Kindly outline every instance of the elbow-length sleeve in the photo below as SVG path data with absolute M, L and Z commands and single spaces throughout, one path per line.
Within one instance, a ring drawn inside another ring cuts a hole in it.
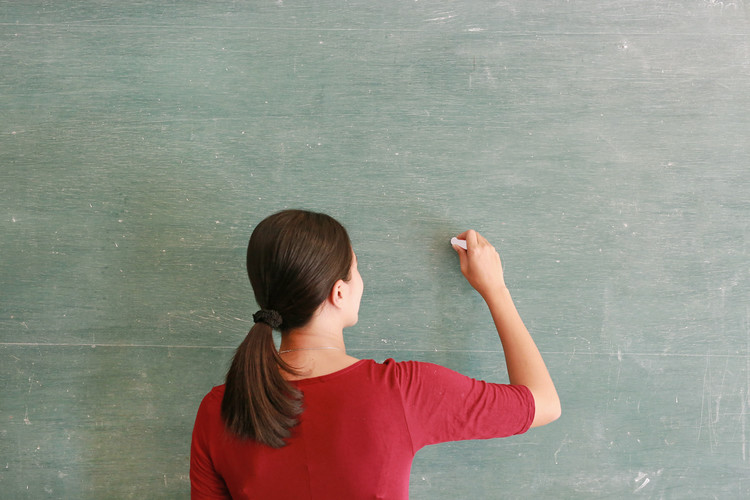
M 498 438 L 527 432 L 533 420 L 535 409 L 533 396 L 527 387 L 519 385 L 497 384 L 474 379 L 444 367 L 430 363 L 408 361 L 394 364 L 395 373 L 402 396 L 405 416 L 415 452 L 424 446 L 449 441 Z

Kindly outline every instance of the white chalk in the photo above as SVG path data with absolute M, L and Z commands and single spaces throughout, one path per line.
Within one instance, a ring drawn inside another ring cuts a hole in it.
M 465 251 L 467 248 L 466 242 L 465 240 L 461 240 L 455 237 L 454 236 L 451 240 L 451 245 L 456 245 L 464 249 Z

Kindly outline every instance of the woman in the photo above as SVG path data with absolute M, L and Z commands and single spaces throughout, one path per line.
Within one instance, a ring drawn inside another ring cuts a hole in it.
M 325 499 L 407 499 L 411 459 L 422 446 L 446 441 L 505 437 L 554 421 L 560 414 L 560 401 L 544 362 L 516 310 L 505 284 L 499 255 L 487 240 L 471 229 L 458 236 L 466 241 L 466 250 L 455 245 L 463 275 L 487 302 L 504 349 L 511 385 L 492 384 L 472 379 L 431 363 L 359 360 L 347 354 L 342 330 L 357 323 L 363 284 L 346 230 L 328 215 L 289 209 L 264 219 L 251 234 L 247 256 L 247 270 L 260 311 L 254 315 L 255 324 L 235 353 L 225 384 L 215 388 L 205 397 L 199 409 L 193 433 L 190 471 L 192 498 Z M 276 350 L 272 329 L 281 331 L 281 346 Z

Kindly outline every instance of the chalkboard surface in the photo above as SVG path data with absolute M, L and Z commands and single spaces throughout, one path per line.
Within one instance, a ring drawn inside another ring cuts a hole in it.
M 434 361 L 477 378 L 507 381 L 502 352 L 485 306 L 461 277 L 449 239 L 467 227 L 481 231 L 500 249 L 509 286 L 558 386 L 564 407 L 560 421 L 505 440 L 453 443 L 426 448 L 417 455 L 411 478 L 412 499 L 499 498 L 750 498 L 750 139 L 750 4 L 744 1 L 377 1 L 173 2 L 147 1 L 0 1 L 0 489 L 2 498 L 186 498 L 189 493 L 188 465 L 191 428 L 199 400 L 222 379 L 233 349 L 246 334 L 255 306 L 244 269 L 245 243 L 257 221 L 276 210 L 294 206 L 327 212 L 342 220 L 351 233 L 366 286 L 359 324 L 347 332 L 347 346 L 354 356 Z

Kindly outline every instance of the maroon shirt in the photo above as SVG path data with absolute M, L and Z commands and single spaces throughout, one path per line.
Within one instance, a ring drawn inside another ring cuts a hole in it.
M 285 447 L 276 449 L 248 440 L 239 440 L 227 432 L 219 413 L 225 386 L 215 387 L 203 400 L 198 411 L 193 433 L 190 473 L 192 498 L 279 499 L 407 499 L 411 466 L 414 455 L 423 446 L 448 441 L 504 437 L 525 432 L 532 423 L 535 410 L 533 396 L 526 387 L 491 383 L 475 380 L 438 365 L 413 361 L 399 362 L 390 359 L 381 364 L 371 360 L 362 360 L 336 373 L 292 382 L 304 393 L 304 410 Z

